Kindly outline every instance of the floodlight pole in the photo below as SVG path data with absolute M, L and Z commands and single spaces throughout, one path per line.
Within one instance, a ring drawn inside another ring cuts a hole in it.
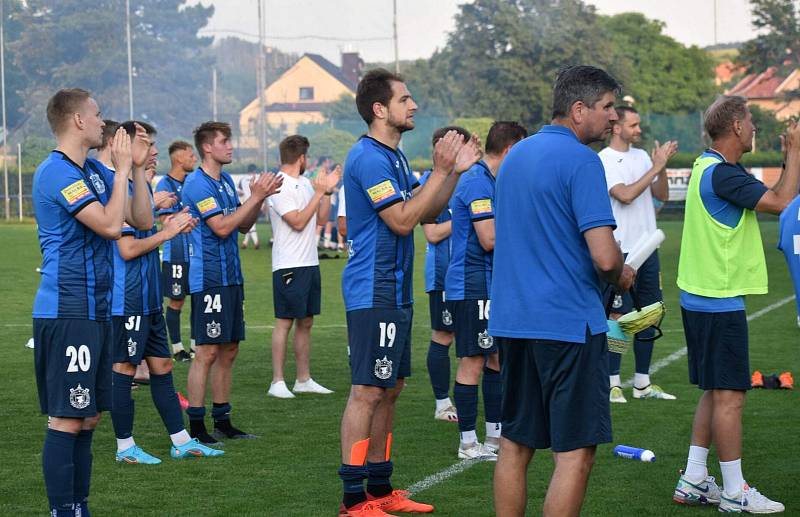
M 268 169 L 268 163 L 266 119 L 264 92 L 266 87 L 264 83 L 265 69 L 265 65 L 263 53 L 264 49 L 264 34 L 263 13 L 264 9 L 263 0 L 258 0 L 258 17 L 259 33 L 257 61 L 257 74 L 258 100 L 259 114 L 258 118 L 259 124 L 259 144 L 264 172 Z
M 212 120 L 217 121 L 217 70 L 215 66 L 212 69 Z
M 132 59 L 131 33 L 130 12 L 130 0 L 126 0 L 126 22 L 127 44 L 127 56 L 128 76 L 129 98 L 129 120 L 134 120 L 133 90 L 133 82 Z
M 23 191 L 22 174 L 22 152 L 21 143 L 17 143 L 18 164 L 17 162 L 18 170 L 18 209 L 19 221 L 23 221 L 23 196 L 22 189 Z
M 397 0 L 393 0 L 393 37 L 394 51 L 395 71 L 396 75 L 400 73 L 398 46 L 397 20 Z
M 10 204 L 8 175 L 7 158 L 7 133 L 6 110 L 5 78 L 4 55 L 4 26 L 5 22 L 4 7 L 4 0 L 0 0 L 0 93 L 2 96 L 2 121 L 3 143 L 3 161 L 4 183 L 4 197 L 5 219 L 10 220 Z

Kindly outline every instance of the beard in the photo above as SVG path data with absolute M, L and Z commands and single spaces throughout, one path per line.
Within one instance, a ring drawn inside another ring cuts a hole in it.
M 400 133 L 401 133 L 415 129 L 415 124 L 413 120 L 409 120 L 406 118 L 402 119 L 398 119 L 390 117 L 387 122 L 389 126 L 396 129 Z

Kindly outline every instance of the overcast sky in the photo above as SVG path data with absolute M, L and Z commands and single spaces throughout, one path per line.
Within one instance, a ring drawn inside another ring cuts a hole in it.
M 319 52 L 337 65 L 341 50 L 358 50 L 367 62 L 393 61 L 392 26 L 392 0 L 266 0 L 264 23 L 267 44 L 288 52 Z M 717 12 L 717 43 L 749 40 L 754 36 L 750 23 L 750 9 L 748 0 L 586 0 L 604 14 L 614 14 L 627 11 L 637 11 L 666 23 L 665 32 L 682 43 L 706 46 L 714 43 L 714 4 Z M 436 48 L 445 46 L 448 34 L 454 27 L 453 17 L 464 0 L 397 0 L 399 59 L 411 59 L 430 56 Z M 217 36 L 234 35 L 249 39 L 256 39 L 258 32 L 257 0 L 189 0 L 215 6 L 215 13 L 206 29 L 207 34 Z

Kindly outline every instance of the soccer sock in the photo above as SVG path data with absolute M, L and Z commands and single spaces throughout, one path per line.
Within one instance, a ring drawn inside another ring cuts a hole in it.
M 52 514 L 58 516 L 67 515 L 74 516 L 74 452 L 76 440 L 76 435 L 48 428 L 45 439 L 42 454 L 42 465 L 46 489 Z
M 613 376 L 615 375 L 619 376 L 620 372 L 622 355 L 618 353 L 610 352 L 608 354 L 609 370 L 609 374 Z M 616 384 L 617 386 L 620 384 Z
M 179 346 L 182 351 L 180 320 L 181 311 L 172 308 L 168 306 L 166 310 L 166 324 L 170 342 L 173 343 L 173 353 L 177 353 L 177 346 Z
M 187 408 L 186 413 L 189 419 L 191 436 L 196 436 L 200 433 L 207 433 L 204 421 L 206 411 L 205 407 L 193 407 L 191 406 Z
M 343 463 L 339 470 L 339 476 L 343 483 L 343 504 L 345 508 L 349 508 L 366 500 L 363 482 L 368 477 L 369 473 L 366 463 L 366 458 L 370 440 L 367 438 L 354 443 L 351 448 L 349 459 L 347 464 Z
M 707 457 L 710 450 L 706 448 L 692 445 L 689 449 L 689 453 L 686 467 L 684 475 L 687 479 L 693 482 L 701 482 L 708 476 L 707 465 Z
M 459 418 L 458 425 L 461 436 L 462 443 L 470 443 L 464 439 L 471 438 L 472 435 L 464 435 L 471 430 L 473 435 L 476 428 L 478 397 L 478 385 L 466 385 L 456 382 L 454 388 L 454 400 Z
M 133 380 L 133 376 L 123 374 L 116 372 L 112 372 L 112 409 L 111 414 L 113 426 L 118 445 L 118 453 L 133 445 L 132 433 L 134 418 L 134 401 L 131 396 L 131 388 Z
M 634 339 L 635 369 L 635 373 L 649 374 L 650 365 L 651 363 L 654 345 L 654 341 L 645 341 L 638 339 Z M 654 331 L 652 329 L 648 329 L 642 334 L 653 335 Z M 649 385 L 649 379 L 647 383 Z
M 367 462 L 368 477 L 367 484 L 367 493 L 375 498 L 383 497 L 392 493 L 392 487 L 390 479 L 393 471 L 393 461 L 376 462 Z
M 161 375 L 151 373 L 150 377 L 151 389 L 151 395 L 155 406 L 169 434 L 175 434 L 184 429 L 184 424 L 179 401 L 174 386 L 172 372 Z
M 500 430 L 502 395 L 502 380 L 500 372 L 484 366 L 483 374 L 482 387 L 486 428 L 486 437 L 500 438 Z
M 635 373 L 634 378 L 634 386 L 638 389 L 644 389 L 650 386 L 650 379 L 649 374 L 639 373 Z
M 73 481 L 74 499 L 75 504 L 80 506 L 82 511 L 81 517 L 88 516 L 88 498 L 90 490 L 92 462 L 93 462 L 92 448 L 93 430 L 81 430 L 76 437 L 73 455 L 74 473 Z
M 188 432 L 187 432 L 185 428 L 178 432 L 170 435 L 171 442 L 174 446 L 179 447 L 188 443 L 192 439 Z
M 725 462 L 719 462 L 723 479 L 724 489 L 725 493 L 730 496 L 735 496 L 740 494 L 745 484 L 742 472 L 741 463 L 741 458 L 736 460 Z
M 613 387 L 621 387 L 621 378 L 619 374 L 617 372 L 617 374 L 609 376 L 610 380 L 610 386 Z M 609 353 L 610 356 L 613 353 Z
M 443 399 L 436 399 L 436 409 L 437 411 L 441 411 L 448 408 L 453 405 L 453 404 L 449 396 Z
M 438 343 L 432 340 L 429 346 L 427 358 L 427 366 L 434 395 L 437 400 L 449 398 L 450 364 L 449 347 Z
M 229 428 L 231 427 L 230 420 L 231 406 L 228 402 L 220 403 L 214 402 L 212 410 L 212 418 L 214 422 L 214 426 L 220 430 Z

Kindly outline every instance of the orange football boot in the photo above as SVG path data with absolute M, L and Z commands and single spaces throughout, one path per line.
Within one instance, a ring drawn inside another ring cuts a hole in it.
M 780 384 L 780 389 L 793 389 L 793 378 L 790 372 L 787 371 L 780 374 L 779 378 Z
M 391 494 L 379 498 L 375 498 L 367 494 L 368 500 L 385 511 L 409 513 L 430 513 L 434 511 L 434 507 L 428 504 L 415 502 L 408 497 L 409 492 L 405 490 L 394 490 Z
M 339 517 L 397 517 L 383 511 L 379 506 L 375 504 L 375 501 L 365 501 L 348 509 L 342 504 L 340 504 Z
M 763 377 L 762 373 L 758 369 L 751 375 L 751 384 L 752 388 L 763 388 L 764 384 Z

